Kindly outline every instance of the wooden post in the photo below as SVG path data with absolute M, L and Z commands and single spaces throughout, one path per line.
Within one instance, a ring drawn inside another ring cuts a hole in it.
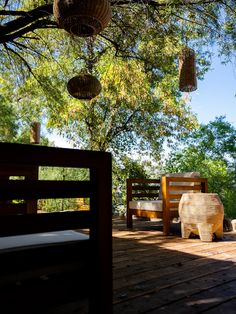
M 38 122 L 33 122 L 31 123 L 30 136 L 30 143 L 33 144 L 39 144 L 40 142 L 40 123 Z
M 170 231 L 170 217 L 169 194 L 169 178 L 165 177 L 167 176 L 162 176 L 161 187 L 162 185 L 162 190 L 163 208 L 163 232 L 165 236 L 169 235 Z
M 129 201 L 132 201 L 132 180 L 128 179 L 126 180 L 127 188 L 126 200 L 127 206 L 127 214 L 126 212 L 127 218 L 127 228 L 132 228 L 133 226 L 132 215 L 132 211 L 129 207 Z

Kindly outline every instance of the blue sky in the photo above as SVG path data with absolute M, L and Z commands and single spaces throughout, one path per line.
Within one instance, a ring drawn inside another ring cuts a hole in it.
M 235 98 L 236 90 L 236 63 L 232 64 L 232 63 L 225 65 L 221 64 L 221 60 L 218 58 L 214 58 L 212 63 L 211 70 L 205 75 L 204 80 L 198 80 L 198 86 L 197 90 L 189 94 L 190 100 L 189 104 L 191 107 L 193 112 L 197 113 L 198 118 L 200 122 L 205 124 L 215 119 L 216 116 L 224 115 L 226 116 L 226 120 L 232 124 L 236 127 L 236 96 Z

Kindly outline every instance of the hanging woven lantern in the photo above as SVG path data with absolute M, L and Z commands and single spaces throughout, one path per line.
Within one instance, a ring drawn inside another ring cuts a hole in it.
M 196 68 L 195 55 L 195 51 L 187 47 L 185 47 L 182 51 L 179 57 L 179 87 L 180 91 L 185 92 L 191 92 L 196 90 L 197 88 Z
M 95 97 L 99 94 L 102 88 L 100 83 L 98 79 L 90 74 L 82 74 L 74 77 L 69 80 L 67 84 L 67 88 L 69 93 L 74 97 L 80 99 L 86 100 L 90 100 Z
M 72 34 L 80 37 L 84 37 L 91 36 L 97 34 L 103 30 L 108 24 L 111 18 L 111 9 L 110 0 L 54 0 L 53 8 L 53 12 L 59 26 L 61 28 Z

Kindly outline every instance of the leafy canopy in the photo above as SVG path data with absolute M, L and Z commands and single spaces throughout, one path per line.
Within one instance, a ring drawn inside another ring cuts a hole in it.
M 236 214 L 236 133 L 236 128 L 224 119 L 226 117 L 219 117 L 205 125 L 201 125 L 199 129 L 193 132 L 186 138 L 182 144 L 182 148 L 171 152 L 166 164 L 165 171 L 166 172 L 200 171 L 201 175 L 208 178 L 209 188 L 210 192 L 218 193 L 225 207 L 225 215 L 231 218 L 235 218 Z
M 58 28 L 52 13 L 52 1 L 6 0 L 0 4 L 1 25 L 0 30 L 0 50 L 1 55 L 0 70 L 2 74 L 2 88 L 12 95 L 8 99 L 7 106 L 17 112 L 20 117 L 20 127 L 26 127 L 32 119 L 40 119 L 48 128 L 55 129 L 72 141 L 75 146 L 119 152 L 126 152 L 136 147 L 143 151 L 150 151 L 158 155 L 166 138 L 184 136 L 197 125 L 196 119 L 184 102 L 178 90 L 178 55 L 184 45 L 188 44 L 195 49 L 197 56 L 198 77 L 201 79 L 210 66 L 211 44 L 220 42 L 219 53 L 224 54 L 226 61 L 235 53 L 235 1 L 199 0 L 186 1 L 178 0 L 141 1 L 137 0 L 129 0 L 111 1 L 112 9 L 112 19 L 108 27 L 100 34 L 92 38 L 76 38 Z M 66 81 L 84 68 L 99 77 L 104 89 L 100 96 L 90 103 L 84 103 L 71 98 L 66 91 Z

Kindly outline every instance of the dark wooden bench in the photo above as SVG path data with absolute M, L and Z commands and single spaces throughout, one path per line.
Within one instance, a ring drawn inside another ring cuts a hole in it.
M 0 299 L 0 312 L 5 314 L 10 313 L 46 313 L 51 309 L 82 300 L 89 313 L 112 313 L 112 225 L 111 180 L 111 157 L 110 153 L 18 144 L 0 143 Z M 50 213 L 37 213 L 37 199 L 55 199 L 58 198 L 90 198 L 90 210 L 82 211 L 61 211 Z M 40 166 L 78 168 L 89 169 L 89 179 L 84 181 L 77 180 L 69 181 L 60 181 L 38 180 L 37 172 Z M 10 176 L 23 176 L 26 180 L 19 180 Z

